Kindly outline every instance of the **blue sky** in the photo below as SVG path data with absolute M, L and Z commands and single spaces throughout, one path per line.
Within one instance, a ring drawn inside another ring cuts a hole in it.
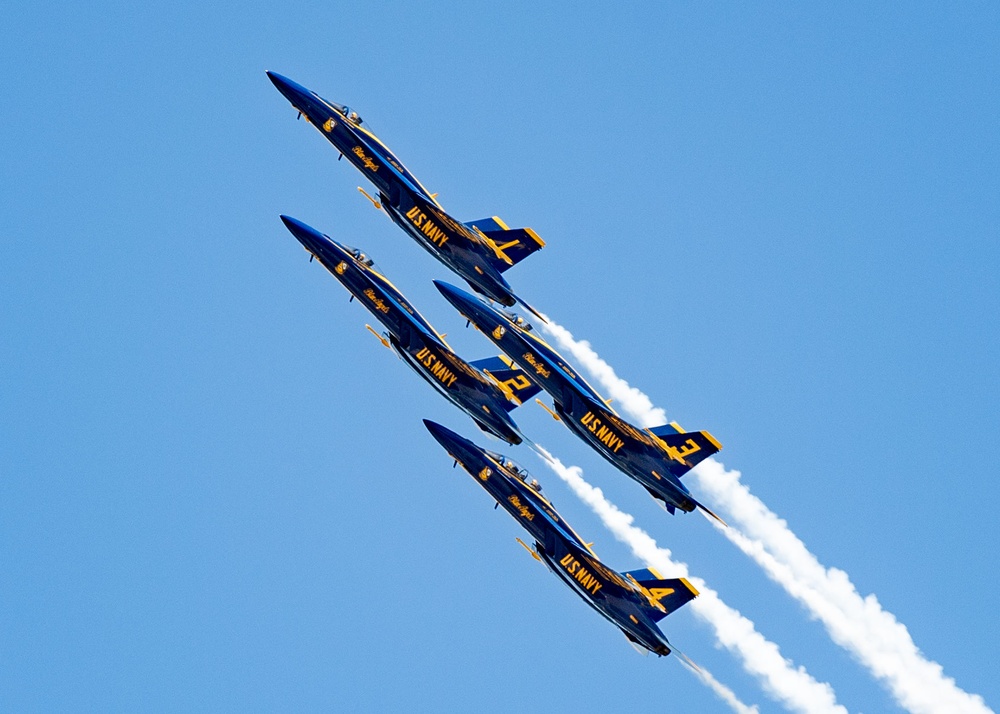
M 537 230 L 548 247 L 508 274 L 516 291 L 571 330 L 688 429 L 709 429 L 725 446 L 720 458 L 828 565 L 841 568 L 907 626 L 916 644 L 964 689 L 1000 703 L 994 653 L 998 627 L 995 419 L 998 410 L 1000 162 L 1000 11 L 990 4 L 882 6 L 580 5 L 569 11 L 527 3 L 488 7 L 371 3 L 347 5 L 182 4 L 140 9 L 128 4 L 22 6 L 7 14 L 4 60 L 0 289 L 0 708 L 7 710 L 383 710 L 578 711 L 618 705 L 729 711 L 674 661 L 642 657 L 513 541 L 522 531 L 428 438 L 419 419 L 431 418 L 487 444 L 467 418 L 441 399 L 363 329 L 370 316 L 306 255 L 277 219 L 284 212 L 369 252 L 423 314 L 470 360 L 492 354 L 490 343 L 465 326 L 429 281 L 451 276 L 354 190 L 362 178 L 294 114 L 263 73 L 270 68 L 357 110 L 456 218 L 492 216 Z M 514 413 L 523 430 L 593 482 L 818 680 L 829 682 L 850 712 L 899 711 L 890 696 L 778 587 L 697 515 L 670 517 L 535 405 Z M 687 611 L 663 621 L 667 637 L 762 712 L 782 710 Z M 564 515 L 612 568 L 643 566 L 524 446 L 505 450 L 532 468 Z

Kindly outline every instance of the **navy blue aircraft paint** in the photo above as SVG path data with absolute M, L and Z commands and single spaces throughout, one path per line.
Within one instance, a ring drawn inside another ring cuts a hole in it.
M 424 420 L 425 425 L 434 437 L 447 451 L 534 539 L 534 547 L 530 548 L 518 539 L 536 560 L 540 560 L 588 604 L 619 628 L 637 649 L 663 656 L 671 652 L 671 645 L 655 623 L 699 595 L 685 578 L 663 580 L 660 575 L 648 569 L 620 573 L 605 566 L 591 549 L 558 514 L 552 504 L 541 493 L 541 486 L 515 463 L 502 455 L 485 450 L 454 432 L 432 421 Z
M 381 322 L 388 332 L 384 337 L 367 326 L 386 347 L 395 351 L 399 357 L 450 401 L 469 415 L 481 429 L 515 445 L 524 439 L 508 413 L 540 390 L 518 370 L 510 368 L 497 356 L 469 364 L 456 355 L 444 340 L 406 300 L 396 287 L 384 276 L 372 260 L 356 249 L 339 243 L 294 218 L 280 216 L 286 227 L 299 241 L 331 274 Z
M 480 331 L 492 340 L 508 357 L 553 398 L 555 411 L 551 413 L 620 470 L 641 484 L 672 514 L 677 509 L 687 512 L 699 508 L 721 521 L 714 513 L 692 497 L 679 478 L 699 463 L 720 450 L 721 446 L 707 431 L 685 432 L 675 423 L 648 429 L 639 428 L 622 419 L 609 405 L 556 351 L 537 335 L 523 319 L 497 310 L 472 295 L 446 283 L 434 281 L 441 293 Z
M 529 228 L 511 230 L 497 217 L 461 223 L 445 212 L 433 194 L 429 193 L 350 108 L 324 99 L 314 92 L 276 73 L 267 72 L 268 77 L 299 113 L 315 127 L 373 184 L 379 193 L 379 200 L 372 200 L 376 207 L 384 209 L 391 219 L 434 256 L 469 283 L 474 290 L 506 306 L 513 306 L 516 300 L 537 315 L 533 309 L 516 296 L 501 273 L 544 246 L 544 242 Z

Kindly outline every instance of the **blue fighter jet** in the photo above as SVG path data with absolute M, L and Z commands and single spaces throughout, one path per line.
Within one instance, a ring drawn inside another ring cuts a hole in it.
M 535 559 L 541 561 L 587 603 L 621 630 L 636 649 L 643 653 L 652 652 L 663 657 L 671 653 L 671 645 L 656 623 L 698 595 L 697 591 L 685 578 L 663 579 L 654 571 L 646 569 L 620 573 L 605 566 L 591 549 L 558 514 L 552 504 L 541 493 L 541 487 L 525 470 L 506 457 L 484 449 L 435 422 L 424 420 L 425 425 L 434 437 L 465 470 L 524 527 L 535 541 L 534 548 L 517 539 Z
M 518 369 L 512 369 L 498 357 L 467 363 L 455 354 L 440 335 L 406 300 L 399 291 L 382 273 L 372 260 L 357 249 L 341 244 L 298 220 L 282 215 L 281 220 L 308 252 L 320 262 L 356 298 L 378 319 L 388 332 L 382 336 L 370 326 L 365 325 L 385 346 L 396 352 L 399 357 L 446 398 L 469 415 L 481 429 L 511 444 L 520 444 L 523 439 L 509 412 L 539 391 Z
M 511 229 L 497 217 L 462 223 L 451 217 L 439 204 L 435 194 L 430 194 L 350 108 L 324 99 L 314 92 L 270 70 L 267 75 L 279 91 L 289 100 L 293 107 L 326 137 L 375 187 L 380 194 L 377 201 L 359 188 L 377 208 L 385 209 L 391 219 L 433 255 L 469 283 L 474 290 L 506 306 L 519 302 L 537 315 L 535 311 L 515 295 L 502 273 L 545 245 L 531 228 Z
M 518 366 L 553 398 L 554 410 L 549 412 L 624 473 L 640 483 L 672 515 L 677 508 L 688 513 L 697 507 L 722 522 L 713 512 L 695 499 L 681 482 L 680 477 L 706 458 L 719 451 L 722 447 L 707 431 L 685 432 L 675 423 L 648 429 L 639 428 L 622 419 L 596 391 L 550 346 L 533 331 L 530 325 L 521 318 L 498 310 L 470 294 L 443 282 L 434 281 L 441 293 L 472 323 L 507 355 L 509 364 Z

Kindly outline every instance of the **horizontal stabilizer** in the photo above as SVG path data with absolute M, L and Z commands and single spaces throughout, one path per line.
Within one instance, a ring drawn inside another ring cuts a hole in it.
M 671 423 L 656 427 L 650 428 L 650 431 L 657 436 L 661 437 L 684 433 L 683 429 L 675 422 L 671 422 Z
M 637 581 L 650 580 L 657 580 L 661 579 L 660 574 L 647 568 L 637 570 L 627 571 L 622 574 L 630 576 Z
M 467 222 L 466 225 L 480 232 L 490 243 L 495 255 L 490 256 L 494 267 L 502 273 L 546 245 L 543 240 L 530 228 L 509 229 L 497 216 L 490 218 Z
M 495 216 L 487 218 L 481 219 L 466 222 L 464 225 L 475 230 L 477 229 L 482 232 L 508 230 L 509 228 L 499 217 Z
M 540 388 L 526 376 L 522 370 L 506 358 L 496 356 L 474 361 L 469 363 L 474 367 L 488 374 L 504 392 L 508 399 L 507 407 L 509 412 L 539 392 Z
M 671 424 L 653 428 L 649 430 L 659 441 L 671 459 L 670 471 L 675 477 L 680 477 L 702 461 L 720 451 L 723 446 L 707 431 L 688 432 L 678 431 L 675 424 Z
M 675 611 L 698 596 L 698 592 L 685 578 L 669 579 L 641 579 L 635 577 L 639 584 L 648 592 L 651 599 L 656 601 L 663 607 L 664 611 L 654 608 L 647 612 L 651 619 L 658 621 Z

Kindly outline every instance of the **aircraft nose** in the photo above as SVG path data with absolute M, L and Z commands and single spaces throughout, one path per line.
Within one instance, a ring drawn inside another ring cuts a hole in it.
M 298 99 L 309 92 L 304 88 L 291 80 L 275 72 L 270 71 L 266 71 L 267 76 L 277 89 L 292 103 L 296 104 Z
M 470 453 L 467 440 L 449 429 L 428 419 L 423 420 L 426 427 L 431 434 L 438 442 L 453 458 L 460 460 L 467 460 Z
M 285 215 L 281 215 L 280 218 L 286 227 L 292 234 L 307 250 L 315 255 L 319 255 L 323 247 L 330 243 L 325 237 L 313 228 L 302 222 L 292 217 Z
M 437 423 L 427 419 L 422 419 L 425 426 L 434 438 L 443 446 L 448 447 L 452 433 L 446 428 Z
M 433 283 L 442 295 L 455 307 L 468 316 L 468 309 L 471 303 L 472 297 L 448 283 L 438 280 L 434 280 Z

